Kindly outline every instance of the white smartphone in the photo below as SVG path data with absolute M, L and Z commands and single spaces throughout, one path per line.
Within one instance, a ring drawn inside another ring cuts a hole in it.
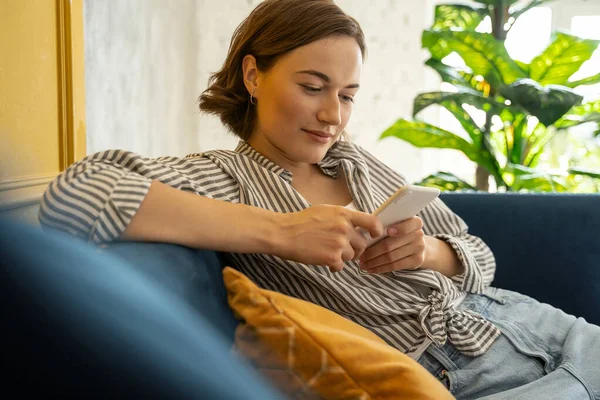
M 406 185 L 397 190 L 391 197 L 374 212 L 384 226 L 384 232 L 382 236 L 373 239 L 368 232 L 361 230 L 367 241 L 367 246 L 369 247 L 387 237 L 387 230 L 390 226 L 415 216 L 437 197 L 441 194 L 439 189 L 421 186 L 411 185 Z

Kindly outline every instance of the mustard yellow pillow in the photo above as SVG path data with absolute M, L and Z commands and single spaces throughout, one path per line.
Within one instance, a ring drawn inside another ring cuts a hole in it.
M 235 347 L 242 354 L 277 387 L 292 399 L 378 399 L 430 399 L 441 400 L 454 398 L 440 382 L 414 360 L 386 343 L 372 332 L 337 314 L 320 306 L 276 292 L 261 289 L 239 271 L 226 267 L 223 272 L 230 306 L 242 321 L 236 332 Z

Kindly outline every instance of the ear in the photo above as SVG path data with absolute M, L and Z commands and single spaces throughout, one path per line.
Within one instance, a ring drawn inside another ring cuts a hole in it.
M 256 96 L 256 91 L 258 87 L 259 76 L 259 72 L 257 66 L 255 57 L 252 55 L 246 55 L 243 60 L 243 77 L 245 86 L 249 94 Z

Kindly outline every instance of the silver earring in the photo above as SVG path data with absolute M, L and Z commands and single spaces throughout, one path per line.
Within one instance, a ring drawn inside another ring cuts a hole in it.
M 254 96 L 254 94 L 256 90 L 256 88 L 250 95 L 250 103 L 253 105 L 257 104 L 256 103 Z

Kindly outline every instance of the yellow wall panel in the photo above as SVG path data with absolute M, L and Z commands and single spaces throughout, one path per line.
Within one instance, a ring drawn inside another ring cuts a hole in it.
M 0 181 L 38 175 L 56 174 L 59 170 L 59 146 L 58 103 L 59 97 L 57 52 L 57 15 L 55 2 L 44 0 L 0 0 L 0 132 L 2 139 L 0 150 Z
M 85 107 L 83 15 L 82 0 L 0 0 L 0 211 L 16 215 L 23 213 L 16 209 L 35 206 L 49 182 L 69 164 L 85 155 Z

